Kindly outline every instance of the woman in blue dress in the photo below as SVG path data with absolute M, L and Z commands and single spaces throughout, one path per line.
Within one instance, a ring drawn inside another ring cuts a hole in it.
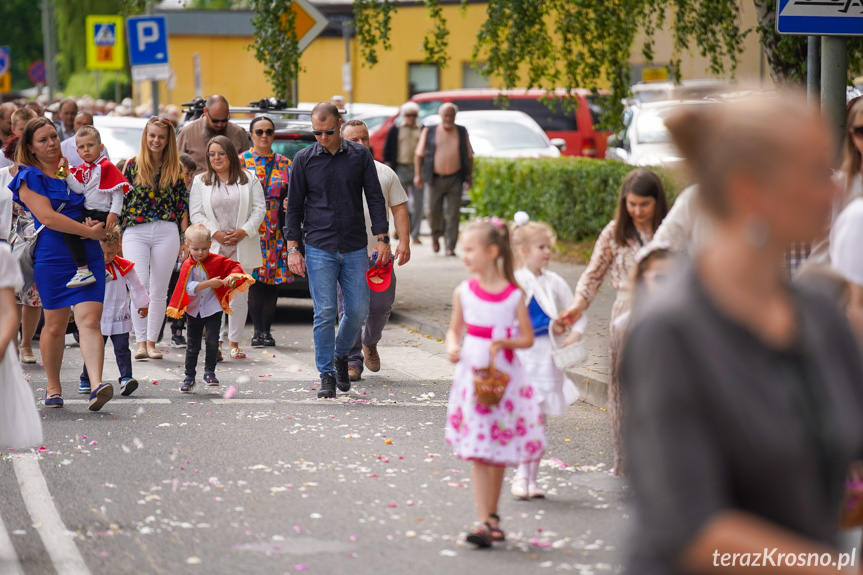
M 55 126 L 46 118 L 35 118 L 28 123 L 19 143 L 17 159 L 20 169 L 10 185 L 14 199 L 34 215 L 36 229 L 46 226 L 38 233 L 34 255 L 34 277 L 42 300 L 45 322 L 40 341 L 40 346 L 48 383 L 44 402 L 47 407 L 63 407 L 60 373 L 65 344 L 65 335 L 72 304 L 80 336 L 80 349 L 94 389 L 90 396 L 89 409 L 97 412 L 114 394 L 110 383 L 102 384 L 104 345 L 100 324 L 105 287 L 105 274 L 94 274 L 97 283 L 77 288 L 67 288 L 63 277 L 74 274 L 76 267 L 63 238 L 64 233 L 77 234 L 84 238 L 90 269 L 104 269 L 104 258 L 99 242 L 105 235 L 104 224 L 88 220 L 82 224 L 74 220 L 82 214 L 85 196 L 70 192 L 64 180 L 55 176 L 61 158 L 60 143 Z

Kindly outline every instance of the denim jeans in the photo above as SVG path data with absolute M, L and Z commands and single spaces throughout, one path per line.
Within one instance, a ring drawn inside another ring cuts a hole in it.
M 360 333 L 348 355 L 349 365 L 356 367 L 362 374 L 364 367 L 364 359 L 362 346 L 371 347 L 376 347 L 382 337 L 382 333 L 389 320 L 395 299 L 396 285 L 396 276 L 394 268 L 391 275 L 391 285 L 386 291 L 382 292 L 369 291 L 369 312 Z M 343 295 L 339 290 L 339 320 L 343 322 L 344 312 Z M 369 259 L 370 269 L 374 263 Z
M 365 247 L 357 251 L 345 253 L 330 252 L 307 245 L 305 256 L 311 294 L 314 307 L 314 318 L 313 337 L 315 348 L 316 367 L 321 374 L 334 373 L 334 357 L 347 357 L 359 333 L 368 314 L 369 302 L 369 290 L 366 278 L 368 267 L 368 253 Z M 338 295 L 339 287 L 344 297 L 344 316 L 336 333 L 335 329 L 338 316 Z

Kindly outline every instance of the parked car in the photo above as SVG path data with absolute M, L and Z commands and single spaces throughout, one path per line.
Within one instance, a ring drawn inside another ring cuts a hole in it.
M 564 90 L 557 90 L 552 96 L 558 100 L 550 109 L 543 100 L 548 94 L 543 90 L 535 89 L 528 90 L 467 89 L 416 94 L 411 100 L 419 105 L 421 123 L 427 117 L 437 113 L 440 106 L 446 102 L 455 103 L 460 112 L 484 110 L 511 110 L 524 112 L 536 121 L 549 138 L 562 138 L 566 144 L 564 155 L 604 158 L 607 138 L 611 133 L 596 129 L 604 110 L 604 100 L 609 97 L 607 93 L 594 94 L 587 90 L 575 90 L 571 94 Z M 393 125 L 398 125 L 399 117 L 395 116 L 382 125 L 371 137 L 371 143 L 377 159 L 381 160 L 386 134 Z M 574 96 L 577 104 L 574 109 L 567 108 L 568 102 L 562 102 Z M 508 105 L 497 99 L 500 95 L 508 98 Z
M 702 80 L 684 80 L 679 84 L 672 82 L 639 82 L 631 87 L 633 95 L 632 102 L 644 104 L 651 102 L 689 100 L 696 100 L 728 92 L 731 86 L 728 82 L 720 80 L 706 79 Z
M 679 167 L 684 160 L 674 145 L 669 132 L 665 124 L 665 120 L 686 107 L 697 106 L 717 105 L 717 102 L 709 100 L 697 100 L 693 101 L 665 101 L 633 105 L 626 110 L 624 120 L 625 128 L 621 133 L 610 138 L 606 157 L 639 166 Z
M 566 144 L 562 138 L 550 140 L 546 134 L 532 118 L 523 112 L 508 110 L 490 110 L 461 112 L 456 117 L 456 123 L 467 128 L 474 153 L 476 157 L 509 158 L 526 158 L 559 157 Z M 428 126 L 436 126 L 440 121 L 440 116 L 435 114 L 426 118 L 424 123 Z
M 116 162 L 122 160 L 127 160 L 139 153 L 141 146 L 142 136 L 148 120 L 144 118 L 117 116 L 106 116 L 94 116 L 94 127 L 99 131 L 101 140 L 109 154 L 111 161 Z

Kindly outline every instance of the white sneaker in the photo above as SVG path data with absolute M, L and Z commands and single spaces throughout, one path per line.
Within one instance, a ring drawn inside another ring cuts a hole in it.
M 535 483 L 530 483 L 527 489 L 529 498 L 545 498 L 546 494 L 544 490 Z
M 526 477 L 515 477 L 512 482 L 511 492 L 513 496 L 519 499 L 526 500 L 530 498 L 528 487 L 528 482 Z
M 66 285 L 67 288 L 73 288 L 82 287 L 93 284 L 96 280 L 92 273 L 88 270 L 78 270 L 71 280 Z

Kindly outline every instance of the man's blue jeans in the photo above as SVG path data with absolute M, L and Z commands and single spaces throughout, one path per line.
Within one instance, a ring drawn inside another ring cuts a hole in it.
M 354 252 L 342 253 L 325 251 L 306 245 L 305 261 L 314 308 L 314 322 L 313 337 L 315 348 L 316 367 L 321 374 L 334 373 L 334 357 L 347 357 L 354 344 L 368 314 L 369 302 L 369 290 L 366 278 L 368 267 L 368 255 L 366 247 Z M 338 314 L 338 293 L 340 287 L 344 300 L 344 315 L 336 334 L 335 329 Z

